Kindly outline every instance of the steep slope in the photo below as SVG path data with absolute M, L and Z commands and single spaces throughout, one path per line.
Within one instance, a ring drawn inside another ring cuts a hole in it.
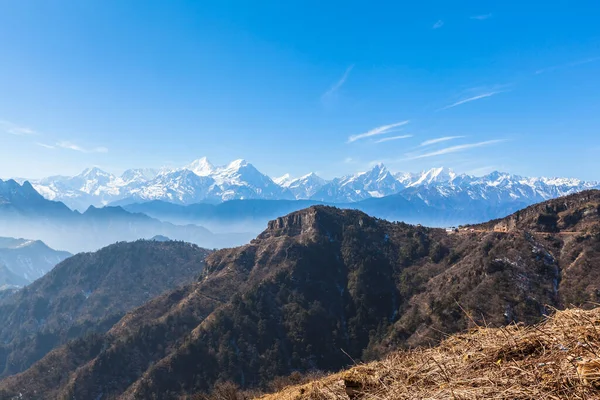
M 599 192 L 592 191 L 567 198 L 565 212 L 586 205 L 580 220 L 567 231 L 545 232 L 517 226 L 507 232 L 482 225 L 455 233 L 374 219 L 358 211 L 316 206 L 271 221 L 267 229 L 247 246 L 219 251 L 209 256 L 201 279 L 196 283 L 154 299 L 124 317 L 108 332 L 55 350 L 24 373 L 3 380 L 0 389 L 22 392 L 31 398 L 45 398 L 33 392 L 45 393 L 48 398 L 96 398 L 100 395 L 125 399 L 176 398 L 181 394 L 210 391 L 216 381 L 233 381 L 245 388 L 265 385 L 276 376 L 288 375 L 294 371 L 339 370 L 354 360 L 373 359 L 400 347 L 435 344 L 447 334 L 478 325 L 499 326 L 513 322 L 536 323 L 553 307 L 597 301 L 598 281 L 593 274 L 600 255 Z M 541 216 L 549 202 L 530 212 L 532 221 Z
M 422 399 L 497 399 L 502 400 L 525 399 L 594 399 L 599 397 L 600 360 L 595 350 L 600 344 L 600 335 L 596 325 L 600 318 L 600 308 L 589 311 L 573 309 L 558 312 L 537 326 L 527 327 L 513 325 L 505 328 L 495 329 L 482 327 L 463 334 L 451 336 L 436 347 L 397 352 L 381 361 L 356 366 L 349 370 L 301 385 L 287 388 L 277 393 L 260 397 L 261 400 L 302 400 L 319 399 L 326 400 L 359 399 L 403 400 Z
M 204 265 L 204 259 L 209 252 L 194 245 L 180 242 L 138 241 L 131 243 L 118 243 L 107 247 L 95 253 L 81 253 L 60 263 L 50 272 L 30 285 L 0 302 L 0 371 L 5 375 L 24 370 L 51 350 L 71 339 L 79 337 L 89 332 L 105 332 L 127 312 L 168 290 L 192 281 L 199 276 Z
M 441 333 L 466 329 L 472 321 L 461 311 L 461 306 L 477 315 L 474 319 L 497 325 L 512 321 L 535 322 L 544 314 L 546 304 L 558 306 L 559 299 L 554 286 L 558 272 L 555 265 L 546 265 L 532 250 L 534 246 L 525 237 L 490 233 L 474 238 L 404 225 L 395 225 L 372 219 L 359 212 L 316 208 L 276 220 L 250 247 L 214 253 L 209 262 L 206 272 L 217 274 L 239 268 L 251 268 L 248 279 L 253 285 L 239 293 L 194 330 L 188 343 L 150 368 L 126 393 L 125 398 L 145 398 L 155 392 L 207 390 L 215 380 L 232 380 L 244 386 L 254 386 L 266 383 L 274 376 L 315 369 L 334 370 L 349 364 L 348 354 L 354 359 L 375 357 L 393 347 L 432 343 L 442 337 Z
M 0 237 L 0 263 L 24 283 L 20 284 L 13 283 L 13 285 L 23 286 L 43 276 L 57 264 L 73 254 L 66 252 L 52 249 L 42 242 L 30 240 L 7 238 Z M 0 277 L 0 287 L 5 283 Z

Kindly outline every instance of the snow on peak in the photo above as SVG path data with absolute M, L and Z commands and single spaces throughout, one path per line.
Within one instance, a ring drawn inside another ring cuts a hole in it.
M 158 175 L 158 171 L 154 169 L 146 168 L 141 168 L 137 169 L 129 169 L 123 172 L 121 176 L 122 180 L 127 183 L 136 182 L 145 182 L 149 181 L 153 179 Z
M 183 168 L 191 171 L 199 176 L 208 176 L 215 172 L 215 167 L 210 163 L 206 157 L 203 157 L 194 161 L 185 167 Z
M 247 166 L 250 165 L 246 160 L 242 159 L 237 159 L 228 164 L 226 168 L 224 169 L 233 170 L 237 170 L 239 169 Z
M 94 179 L 100 177 L 111 177 L 112 175 L 104 171 L 97 167 L 90 167 L 92 168 L 87 168 L 78 175 L 80 177 L 88 179 Z
M 371 170 L 374 171 L 387 171 L 387 169 L 383 163 L 379 162 L 379 163 L 374 164 Z
M 433 168 L 427 171 L 423 171 L 418 179 L 414 182 L 408 186 L 413 186 L 428 185 L 434 183 L 445 183 L 450 182 L 456 178 L 457 174 L 449 168 L 441 167 Z
M 289 189 L 292 193 L 296 199 L 307 199 L 314 195 L 318 190 L 326 184 L 326 181 L 313 172 L 312 172 L 305 175 L 295 179 L 287 178 L 290 179 L 279 186 L 281 186 Z
M 600 188 L 600 182 L 588 182 L 577 179 L 540 177 L 536 178 L 524 177 L 508 173 L 495 171 L 483 176 L 457 174 L 450 169 L 442 167 L 434 168 L 417 173 L 392 173 L 381 163 L 374 164 L 368 171 L 349 175 L 326 181 L 313 172 L 297 178 L 288 174 L 272 179 L 243 159 L 235 160 L 224 166 L 214 166 L 204 157 L 180 168 L 165 168 L 161 170 L 141 169 L 130 169 L 117 177 L 96 167 L 90 168 L 73 177 L 56 176 L 32 181 L 32 191 L 50 199 L 63 201 L 72 208 L 84 210 L 91 204 L 100 206 L 124 199 L 159 200 L 174 201 L 185 204 L 206 200 L 223 201 L 234 199 L 308 199 L 332 202 L 351 202 L 376 197 L 393 195 L 410 188 L 408 192 L 428 197 L 426 193 L 438 193 L 447 198 L 454 193 L 478 199 L 503 198 L 541 200 L 555 197 L 590 188 Z
M 282 176 L 275 178 L 273 178 L 273 181 L 278 185 L 284 187 L 288 187 L 290 183 L 294 181 L 294 180 L 289 173 L 287 173 Z

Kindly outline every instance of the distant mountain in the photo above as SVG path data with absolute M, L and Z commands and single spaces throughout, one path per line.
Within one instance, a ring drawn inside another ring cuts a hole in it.
M 110 207 L 98 208 L 91 206 L 83 213 L 72 211 L 62 203 L 48 200 L 36 192 L 30 184 L 26 182 L 20 185 L 14 181 L 0 182 L 0 235 L 11 237 L 36 237 L 54 248 L 65 249 L 73 253 L 94 250 L 118 241 L 129 241 L 161 235 L 177 240 L 182 240 L 198 244 L 208 248 L 224 247 L 242 244 L 250 238 L 247 234 L 214 234 L 205 228 L 193 224 L 177 225 L 155 219 L 143 214 L 130 213 L 120 207 Z
M 165 236 L 159 235 L 153 236 L 150 240 L 156 241 L 163 242 L 171 241 L 171 239 Z
M 24 286 L 43 276 L 57 264 L 73 254 L 63 251 L 57 251 L 49 247 L 41 241 L 19 239 L 0 237 L 0 268 L 4 268 L 4 273 L 0 272 L 0 287 L 5 284 L 13 286 Z
M 272 179 L 258 171 L 253 165 L 243 160 L 236 160 L 224 166 L 215 167 L 205 158 L 201 158 L 182 168 L 157 170 L 147 169 L 134 169 L 126 171 L 119 177 L 96 168 L 87 169 L 77 176 L 71 177 L 56 176 L 30 181 L 36 190 L 48 199 L 62 201 L 70 207 L 82 211 L 93 205 L 97 207 L 110 204 L 119 205 L 141 201 L 160 200 L 183 204 L 190 204 L 203 201 L 212 202 L 219 202 L 236 199 L 293 199 L 294 195 L 289 190 L 274 183 Z
M 10 269 L 0 262 L 0 291 L 11 289 L 17 289 L 26 285 L 30 283 L 30 281 L 16 274 Z
M 404 188 L 404 185 L 395 178 L 382 164 L 378 164 L 374 168 L 367 172 L 351 175 L 336 179 L 322 186 L 310 199 L 333 203 L 344 203 L 355 202 L 370 198 L 379 198 L 398 193 Z
M 195 280 L 202 271 L 208 251 L 188 243 L 178 242 L 138 241 L 130 243 L 117 243 L 94 253 L 84 253 L 76 255 L 60 263 L 50 272 L 27 287 L 0 301 L 0 375 L 14 374 L 25 369 L 52 349 L 70 340 L 92 332 L 103 332 L 107 330 L 130 310 L 167 291 Z
M 25 398 L 111 398 L 146 399 L 158 395 L 166 400 L 210 391 L 216 382 L 231 381 L 244 388 L 267 387 L 275 377 L 315 370 L 334 371 L 360 361 L 377 358 L 392 349 L 432 345 L 452 333 L 482 326 L 494 327 L 519 322 L 527 324 L 538 322 L 554 307 L 599 303 L 600 293 L 597 288 L 600 272 L 593 267 L 600 261 L 600 191 L 587 191 L 529 207 L 508 217 L 455 232 L 391 222 L 370 217 L 359 211 L 316 206 L 272 220 L 264 231 L 246 246 L 216 251 L 208 257 L 200 280 L 154 299 L 127 314 L 107 332 L 73 342 L 55 350 L 21 374 L 1 380 L 0 387 L 7 395 L 21 395 Z M 495 349 L 496 353 L 514 354 L 514 349 Z M 486 363 L 497 363 L 498 355 Z M 517 349 L 522 357 L 530 353 Z
M 261 231 L 267 226 L 267 222 L 282 215 L 321 203 L 316 201 L 306 200 L 234 200 L 216 204 L 209 204 L 203 203 L 188 205 L 187 206 L 160 201 L 155 201 L 125 205 L 122 208 L 133 213 L 142 213 L 157 219 L 177 224 L 186 224 L 191 223 L 205 226 L 216 232 L 220 229 L 225 231 L 242 232 L 255 232 L 252 236 Z
M 9 216 L 15 216 L 19 215 L 43 218 L 51 218 L 55 217 L 68 218 L 73 218 L 76 214 L 62 203 L 48 200 L 38 193 L 29 182 L 25 182 L 21 185 L 14 180 L 4 181 L 0 180 L 0 215 Z
M 230 200 L 310 200 L 338 204 L 350 203 L 398 194 L 408 191 L 406 196 L 419 196 L 426 203 L 430 202 L 428 195 L 438 191 L 440 195 L 449 198 L 464 198 L 465 194 L 471 200 L 496 198 L 507 203 L 529 204 L 593 188 L 600 188 L 600 182 L 585 182 L 577 179 L 557 178 L 532 178 L 500 172 L 493 172 L 481 177 L 456 173 L 444 167 L 434 168 L 417 173 L 404 172 L 392 173 L 382 164 L 375 165 L 370 171 L 353 174 L 327 181 L 312 173 L 296 178 L 287 175 L 272 179 L 244 160 L 236 160 L 224 166 L 214 166 L 204 157 L 180 168 L 146 169 L 134 169 L 126 171 L 119 177 L 92 167 L 73 177 L 57 176 L 31 181 L 33 187 L 47 199 L 60 200 L 72 208 L 83 211 L 90 206 L 121 205 L 158 200 L 184 205 L 203 203 L 214 204 Z
M 321 178 L 314 173 L 310 173 L 299 178 L 294 179 L 288 174 L 274 180 L 279 186 L 289 189 L 296 199 L 311 199 L 321 188 L 327 184 L 327 181 Z

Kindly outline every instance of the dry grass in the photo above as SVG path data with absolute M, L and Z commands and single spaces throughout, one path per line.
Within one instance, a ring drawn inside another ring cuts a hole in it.
M 398 352 L 382 361 L 357 366 L 349 370 L 306 384 L 287 388 L 275 394 L 263 396 L 260 400 L 298 400 L 302 399 L 321 400 L 356 399 L 453 399 L 457 400 L 490 399 L 600 399 L 600 307 L 590 311 L 575 309 L 558 312 L 540 325 L 527 327 L 521 326 L 511 326 L 499 329 L 481 328 L 462 334 L 452 336 L 434 348 Z

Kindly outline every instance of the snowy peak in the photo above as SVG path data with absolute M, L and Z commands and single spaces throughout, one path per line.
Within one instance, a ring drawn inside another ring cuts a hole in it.
M 312 182 L 324 184 L 326 182 L 323 178 L 319 177 L 316 173 L 312 172 L 311 172 L 293 181 L 302 182 Z
M 227 165 L 226 169 L 229 170 L 238 170 L 244 167 L 251 166 L 253 166 L 243 159 L 238 159 L 231 162 L 231 163 Z
M 256 181 L 264 182 L 266 177 L 271 182 L 273 181 L 261 173 L 251 164 L 242 159 L 238 159 L 223 167 L 217 168 L 213 176 L 219 184 L 233 185 L 248 186 L 248 185 L 253 186 L 257 184 L 263 184 Z
M 452 181 L 457 177 L 456 173 L 450 169 L 444 167 L 434 168 L 427 171 L 423 171 L 418 179 L 408 186 L 412 186 L 429 185 L 435 183 L 437 184 L 442 183 L 447 183 Z
M 273 181 L 278 185 L 284 187 L 289 187 L 289 184 L 295 180 L 296 179 L 291 178 L 291 174 L 287 173 L 282 176 L 275 178 L 273 178 Z
M 93 168 L 88 168 L 83 171 L 78 175 L 76 177 L 89 180 L 109 180 L 114 178 L 113 175 L 96 167 L 91 167 Z
M 443 199 L 459 196 L 462 202 L 472 199 L 490 201 L 518 201 L 524 204 L 533 201 L 540 201 L 587 189 L 600 188 L 600 183 L 563 178 L 527 177 L 496 171 L 484 176 L 458 174 L 448 168 L 438 167 L 416 173 L 392 173 L 381 163 L 373 165 L 368 171 L 344 176 L 327 181 L 312 172 L 296 179 L 288 174 L 272 179 L 243 159 L 235 160 L 223 166 L 214 166 L 204 157 L 180 168 L 164 169 L 160 171 L 149 169 L 130 169 L 117 177 L 96 167 L 90 168 L 73 177 L 55 176 L 31 182 L 33 187 L 25 182 L 21 188 L 15 181 L 0 182 L 0 204 L 17 192 L 32 199 L 41 198 L 40 194 L 47 199 L 61 201 L 71 207 L 82 211 L 91 205 L 99 207 L 110 204 L 125 204 L 142 201 L 160 200 L 182 204 L 190 204 L 200 202 L 219 202 L 236 199 L 261 199 L 270 200 L 293 199 L 306 199 L 336 203 L 347 203 L 404 193 L 408 196 L 416 195 L 424 201 L 433 201 L 431 196 Z
M 139 182 L 145 182 L 149 181 L 153 179 L 158 175 L 158 171 L 154 169 L 146 168 L 141 168 L 137 169 L 131 169 L 127 170 L 121 175 L 121 179 L 126 183 Z
M 353 202 L 375 197 L 382 197 L 397 193 L 404 188 L 404 185 L 395 178 L 387 169 L 383 164 L 376 164 L 372 169 L 366 172 L 362 172 L 336 179 L 325 185 L 315 194 L 314 199 L 316 200 L 332 202 Z
M 403 185 L 407 187 L 412 183 L 418 179 L 419 179 L 420 175 L 421 174 L 417 174 L 408 172 L 399 172 L 395 174 L 394 175 L 394 179 L 395 178 Z
M 199 176 L 208 176 L 215 172 L 215 167 L 210 163 L 206 157 L 203 157 L 194 161 L 185 167 L 183 168 L 193 172 Z
M 289 178 L 288 174 L 288 181 L 281 185 L 289 189 L 292 193 L 296 199 L 308 199 L 312 197 L 320 188 L 324 186 L 327 182 L 316 174 L 312 172 L 299 178 L 293 179 Z

